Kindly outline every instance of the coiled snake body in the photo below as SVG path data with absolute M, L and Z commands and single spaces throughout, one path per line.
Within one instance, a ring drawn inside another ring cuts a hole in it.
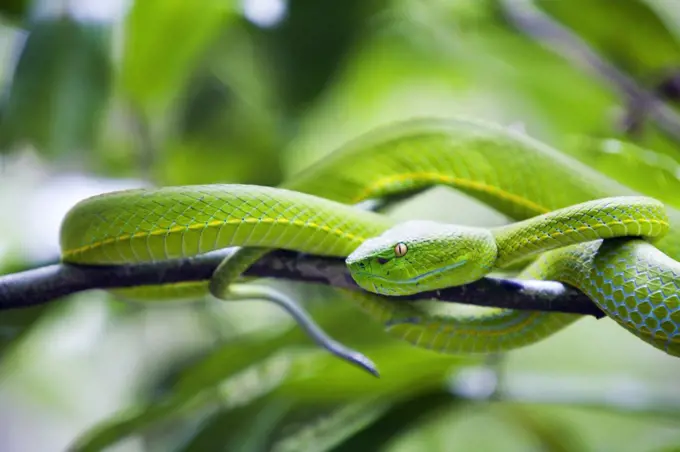
M 236 275 L 268 249 L 281 248 L 315 254 L 346 257 L 354 278 L 366 291 L 389 294 L 412 293 L 470 282 L 522 258 L 542 253 L 520 276 L 527 278 L 557 280 L 576 286 L 592 299 L 606 314 L 635 335 L 671 355 L 680 356 L 680 265 L 674 259 L 680 258 L 680 212 L 638 194 L 541 143 L 502 127 L 473 120 L 417 119 L 380 128 L 348 144 L 278 188 L 241 185 L 211 185 L 123 191 L 97 196 L 78 203 L 64 219 L 61 235 L 62 257 L 65 263 L 104 265 L 149 262 L 194 255 L 230 246 L 246 247 L 222 264 L 211 281 L 212 293 L 225 297 Z M 496 309 L 479 315 L 437 314 L 424 303 L 396 303 L 368 293 L 350 295 L 366 312 L 386 326 L 386 331 L 417 345 L 448 353 L 506 351 L 535 342 L 579 319 L 579 315 Z M 417 221 L 396 225 L 389 217 L 350 206 L 363 200 L 410 192 L 434 185 L 448 185 L 481 201 L 519 223 L 489 230 Z

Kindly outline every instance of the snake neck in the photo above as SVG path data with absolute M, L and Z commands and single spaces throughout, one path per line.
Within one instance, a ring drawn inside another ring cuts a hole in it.
M 553 249 L 600 239 L 631 236 L 636 237 L 655 238 L 664 235 L 668 230 L 669 222 L 664 205 L 660 202 L 650 198 L 642 197 L 626 196 L 600 199 L 571 206 L 526 220 L 492 229 L 498 248 L 497 268 L 504 268 L 518 261 Z

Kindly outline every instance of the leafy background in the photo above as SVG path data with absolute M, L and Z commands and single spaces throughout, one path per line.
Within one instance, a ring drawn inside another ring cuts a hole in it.
M 8 0 L 0 3 L 0 269 L 6 274 L 57 259 L 59 222 L 72 203 L 95 193 L 136 186 L 228 182 L 274 185 L 359 134 L 395 120 L 418 116 L 473 116 L 516 126 L 637 189 L 680 206 L 679 145 L 647 120 L 631 134 L 623 126 L 630 103 L 611 82 L 524 35 L 506 20 L 498 0 L 355 0 L 318 2 L 297 0 L 202 0 Z M 62 451 L 76 444 L 85 450 L 146 451 L 374 450 L 663 451 L 680 449 L 680 362 L 642 343 L 608 320 L 586 319 L 540 343 L 499 357 L 451 357 L 418 350 L 383 335 L 380 328 L 328 288 L 281 285 L 300 299 L 331 334 L 375 359 L 383 375 L 379 381 L 321 352 L 277 309 L 259 302 L 229 304 L 203 299 L 195 303 L 145 306 L 125 304 L 100 291 L 87 292 L 29 309 L 4 311 L 0 317 L 0 451 Z M 604 58 L 652 89 L 680 65 L 680 12 L 676 0 L 542 0 L 534 4 L 576 33 Z M 465 197 L 437 188 L 392 210 L 390 215 L 484 225 L 502 224 L 507 219 Z

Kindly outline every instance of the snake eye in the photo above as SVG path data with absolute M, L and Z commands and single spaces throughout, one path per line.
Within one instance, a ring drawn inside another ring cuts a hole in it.
M 389 260 L 389 259 L 381 257 L 378 257 L 377 260 L 378 263 L 382 265 L 390 261 Z
M 402 257 L 407 254 L 408 249 L 406 245 L 406 244 L 400 242 L 396 246 L 395 244 L 394 251 L 396 256 L 398 257 Z

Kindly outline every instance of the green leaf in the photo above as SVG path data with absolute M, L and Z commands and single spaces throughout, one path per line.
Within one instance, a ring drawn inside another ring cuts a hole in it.
M 4 0 L 0 5 L 0 16 L 14 21 L 21 22 L 25 17 L 25 16 L 28 11 L 30 3 L 30 0 Z
M 173 394 L 149 405 L 143 405 L 126 410 L 99 424 L 76 440 L 69 450 L 82 452 L 91 451 L 98 451 L 129 436 L 142 433 L 157 423 L 163 421 L 180 421 L 185 418 L 194 421 L 208 416 L 219 408 L 226 410 L 245 406 L 278 388 L 291 371 L 296 362 L 294 355 L 284 352 L 269 359 L 254 363 L 249 367 L 222 382 L 218 385 L 205 387 L 193 395 Z
M 361 449 L 370 450 L 378 450 L 396 437 L 395 432 L 405 433 L 411 430 L 416 429 L 443 410 L 457 409 L 460 404 L 459 400 L 449 392 L 437 387 L 436 389 L 416 394 L 412 397 L 403 399 L 393 404 L 373 422 L 363 430 L 339 444 L 333 450 L 337 452 L 348 452 Z
M 312 103 L 324 90 L 329 80 L 332 79 L 363 30 L 363 23 L 374 11 L 378 11 L 390 3 L 385 0 L 378 0 L 371 2 L 360 0 L 346 0 L 341 2 L 290 2 L 286 19 L 280 26 L 269 31 L 267 44 L 272 46 L 277 75 L 281 78 L 282 94 L 291 114 L 296 114 Z
M 0 149 L 26 142 L 33 144 L 43 151 L 53 154 L 74 153 L 93 146 L 97 136 L 100 120 L 108 98 L 110 83 L 110 63 L 108 51 L 109 26 L 99 23 L 81 23 L 67 16 L 55 19 L 38 21 L 31 25 L 30 32 L 18 62 L 0 126 Z
M 278 185 L 282 178 L 280 162 L 282 155 L 280 148 L 283 135 L 281 107 L 276 96 L 272 81 L 275 71 L 265 47 L 259 45 L 258 35 L 249 27 L 238 24 L 230 27 L 211 48 L 189 81 L 181 100 L 176 103 L 175 122 L 176 142 L 169 141 L 158 158 L 154 178 L 164 184 L 179 185 L 220 182 L 247 183 L 262 185 Z M 263 160 L 270 164 L 262 165 Z
M 602 139 L 586 137 L 573 137 L 565 148 L 565 152 L 623 184 L 628 186 L 643 194 L 656 198 L 680 209 L 680 163 L 669 156 L 652 150 L 640 147 L 632 143 L 614 139 Z
M 233 2 L 229 0 L 207 0 L 196 2 L 190 2 L 183 0 L 136 0 L 125 23 L 126 38 L 120 78 L 123 90 L 135 104 L 145 109 L 154 107 L 160 109 L 164 108 L 184 85 L 206 48 L 218 34 L 221 28 L 233 15 Z
M 303 404 L 335 403 L 362 397 L 406 395 L 442 386 L 446 375 L 454 367 L 466 362 L 466 358 L 455 359 L 417 350 L 410 354 L 411 346 L 399 346 L 374 349 L 370 353 L 386 366 L 383 379 L 377 379 L 317 349 L 297 352 L 284 350 L 237 373 L 218 384 L 201 388 L 196 394 L 175 393 L 157 402 L 120 413 L 89 431 L 78 439 L 71 450 L 83 452 L 100 450 L 129 436 L 142 433 L 159 422 L 177 421 L 186 418 L 195 419 L 206 416 L 217 408 L 225 410 L 247 405 L 269 394 L 274 394 L 295 400 L 298 405 Z
M 24 334 L 28 333 L 31 329 L 45 314 L 51 310 L 49 305 L 40 305 L 28 308 L 24 308 L 9 310 L 3 310 L 0 322 L 0 361 L 2 361 L 3 356 L 6 351 L 13 343 L 21 338 Z
M 302 348 L 292 346 L 302 340 L 309 341 L 296 331 L 271 336 L 262 342 L 256 342 L 256 336 L 226 345 L 185 371 L 171 393 L 162 399 L 120 414 L 99 425 L 79 439 L 75 450 L 83 451 L 98 450 L 131 435 L 138 434 L 159 423 L 190 417 L 204 416 L 220 406 L 223 410 L 247 405 L 271 393 L 295 400 L 298 405 L 313 405 L 321 403 L 343 403 L 359 397 L 406 395 L 442 385 L 448 372 L 458 366 L 479 361 L 477 357 L 452 357 L 418 349 L 402 341 L 390 340 L 385 344 L 364 345 L 361 350 L 376 361 L 383 375 L 381 379 L 377 379 L 312 345 Z M 358 324 L 347 330 L 347 323 L 335 316 L 335 329 L 342 329 L 349 335 L 357 334 L 360 340 L 363 334 Z
M 547 416 L 545 412 L 538 407 L 524 406 L 517 404 L 508 403 L 495 406 L 491 412 L 503 418 L 509 423 L 514 425 L 532 435 L 540 450 L 548 452 L 586 452 L 590 449 L 574 430 L 566 423 L 561 421 L 553 416 Z
M 318 452 L 327 451 L 340 444 L 380 418 L 390 408 L 390 403 L 370 397 L 368 399 L 351 403 L 341 407 L 313 422 L 309 422 L 302 428 L 274 444 L 272 451 L 279 452 L 293 452 L 297 451 Z
M 680 59 L 680 45 L 665 26 L 661 18 L 642 1 L 636 0 L 619 0 L 615 2 L 608 0 L 578 0 L 564 1 L 542 0 L 537 3 L 586 40 L 609 60 L 631 73 L 643 79 L 670 67 L 674 67 Z M 628 33 L 624 30 L 635 30 L 635 33 Z M 589 11 L 585 15 L 582 11 Z
M 680 11 L 677 7 L 677 3 L 673 0 L 640 0 L 652 10 L 655 11 L 660 20 L 665 24 L 669 31 L 675 35 L 676 39 L 680 39 Z
M 273 399 L 264 399 L 247 406 L 219 412 L 206 421 L 202 423 L 190 440 L 181 447 L 177 452 L 189 452 L 216 449 L 243 452 L 258 452 L 268 450 L 271 439 L 280 423 L 291 409 L 292 402 Z

